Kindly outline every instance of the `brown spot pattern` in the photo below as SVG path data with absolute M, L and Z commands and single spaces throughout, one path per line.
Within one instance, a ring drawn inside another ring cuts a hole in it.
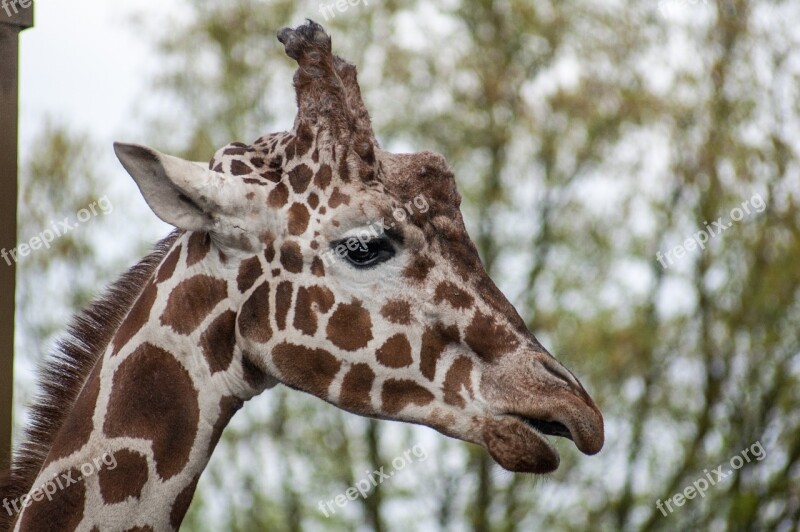
M 117 331 L 112 342 L 113 346 L 113 355 L 117 354 L 144 325 L 149 319 L 151 311 L 157 295 L 157 289 L 155 283 L 151 282 L 146 286 Z
M 377 360 L 384 366 L 395 368 L 400 368 L 408 366 L 413 362 L 411 352 L 411 347 L 405 334 L 398 333 L 388 339 L 377 351 Z
M 270 192 L 267 199 L 269 206 L 275 208 L 280 208 L 286 205 L 288 201 L 289 193 L 288 187 L 282 182 L 276 185 Z
M 459 333 L 458 328 L 454 326 L 446 327 L 440 324 L 438 324 L 433 327 L 428 327 L 423 334 L 421 351 L 420 356 L 420 370 L 425 377 L 432 381 L 435 377 L 437 363 L 445 349 L 450 343 L 458 342 L 459 338 Z
M 234 357 L 236 313 L 230 310 L 227 310 L 213 321 L 205 332 L 204 331 L 200 339 L 200 346 L 212 374 L 222 371 L 227 370 Z
M 349 205 L 350 201 L 350 196 L 347 195 L 340 192 L 338 187 L 334 187 L 333 191 L 329 199 L 328 204 L 330 208 L 335 209 L 342 205 Z
M 309 336 L 313 336 L 317 329 L 317 320 L 316 311 L 327 313 L 334 304 L 334 297 L 332 292 L 328 288 L 317 286 L 307 287 L 299 287 L 295 309 L 295 315 L 293 323 L 294 328 Z
M 170 523 L 173 528 L 177 530 L 180 526 L 190 505 L 199 480 L 199 476 L 197 476 L 180 492 L 173 504 L 170 514 Z
M 68 456 L 82 448 L 89 441 L 93 428 L 93 415 L 96 405 L 100 387 L 100 375 L 102 367 L 102 360 L 99 360 L 88 377 L 69 414 L 66 418 L 56 438 L 53 443 L 46 463 L 48 464 L 61 458 Z
M 394 415 L 400 412 L 407 406 L 412 405 L 425 406 L 434 400 L 434 395 L 428 390 L 412 380 L 388 379 L 383 383 L 382 395 L 383 411 L 390 415 Z
M 416 281 L 423 281 L 435 264 L 428 256 L 421 255 L 415 257 L 411 263 L 404 270 L 403 275 L 406 277 Z
M 231 166 L 230 170 L 232 175 L 237 176 L 247 175 L 253 172 L 253 170 L 250 166 L 243 162 L 235 159 L 231 161 Z
M 227 148 L 223 151 L 223 155 L 229 156 L 240 155 L 245 155 L 246 151 L 244 146 L 240 146 L 232 143 L 233 147 Z
M 359 301 L 352 304 L 340 304 L 330 318 L 326 330 L 327 336 L 333 344 L 342 349 L 352 351 L 365 347 L 372 338 L 372 322 L 368 311 L 361 306 Z
M 516 349 L 518 345 L 518 340 L 510 331 L 496 324 L 493 318 L 478 311 L 475 315 L 465 334 L 465 341 L 470 348 L 479 356 L 490 362 L 502 355 Z
M 276 322 L 279 329 L 284 330 L 286 326 L 286 319 L 292 304 L 292 297 L 293 287 L 291 282 L 283 281 L 277 286 L 276 299 Z
M 274 260 L 276 253 L 273 240 L 266 243 L 265 254 L 265 258 L 268 264 Z
M 466 405 L 461 393 L 462 389 L 466 389 L 468 394 L 472 396 L 471 372 L 473 364 L 468 358 L 462 356 L 455 360 L 446 374 L 443 386 L 445 402 L 452 405 L 463 408 Z
M 187 248 L 187 267 L 191 266 L 205 258 L 209 251 L 211 243 L 209 234 L 206 232 L 195 232 L 190 236 Z
M 239 292 L 243 293 L 250 289 L 260 276 L 264 274 L 258 257 L 252 257 L 241 262 L 237 278 L 237 287 Z
M 408 302 L 400 300 L 390 300 L 381 309 L 380 314 L 388 321 L 395 324 L 405 325 L 409 325 L 411 321 L 411 312 L 410 305 Z
M 174 248 L 164 260 L 160 266 L 156 278 L 156 282 L 160 283 L 172 277 L 179 258 L 182 246 L 179 245 Z
M 462 290 L 454 284 L 450 282 L 443 282 L 438 285 L 435 293 L 434 302 L 438 304 L 443 301 L 447 301 L 453 307 L 460 310 L 470 308 L 474 302 L 473 298 L 469 294 Z
M 319 256 L 315 256 L 312 261 L 311 267 L 311 271 L 314 276 L 320 277 L 324 277 L 325 273 L 325 269 L 322 261 Z
M 339 406 L 347 410 L 359 413 L 371 412 L 372 410 L 370 395 L 373 383 L 375 379 L 375 373 L 367 364 L 361 363 L 353 365 L 349 371 L 345 376 L 342 383 Z
M 299 244 L 293 241 L 287 241 L 282 244 L 280 250 L 280 262 L 287 271 L 291 273 L 300 273 L 303 269 L 303 259 Z
M 313 349 L 287 343 L 282 343 L 273 350 L 273 361 L 283 377 L 283 382 L 290 386 L 307 392 L 319 397 L 325 398 L 331 383 L 341 367 L 341 363 L 330 353 L 321 349 Z
M 288 209 L 288 230 L 290 234 L 295 236 L 303 234 L 308 227 L 310 216 L 308 209 L 303 205 L 299 203 L 295 203 Z
M 253 363 L 251 361 L 252 355 L 244 351 L 243 355 L 242 366 L 244 379 L 253 389 L 260 390 L 262 389 L 269 379 L 269 376 Z
M 171 354 L 153 345 L 145 343 L 123 361 L 115 373 L 104 428 L 105 434 L 111 438 L 120 437 L 143 438 L 151 441 L 156 471 L 160 477 L 166 480 L 181 472 L 188 462 L 198 428 L 199 416 L 198 393 L 188 372 Z
M 20 530 L 51 531 L 70 531 L 75 530 L 83 519 L 86 496 L 86 483 L 79 481 L 70 484 L 63 489 L 58 490 L 52 497 L 52 501 L 45 498 L 39 501 L 33 501 L 28 508 L 24 510 L 20 525 Z M 61 473 L 76 481 L 82 475 L 78 468 Z
M 218 443 L 225 428 L 235 414 L 243 406 L 243 401 L 235 396 L 224 396 L 220 401 L 219 406 L 220 410 L 220 414 L 213 427 L 209 442 L 208 452 L 208 456 L 210 456 Z
M 170 294 L 166 308 L 160 319 L 163 325 L 172 327 L 178 334 L 189 334 L 196 329 L 209 313 L 222 301 L 227 297 L 227 282 L 222 279 L 217 279 L 207 275 L 199 274 L 181 282 Z
M 342 181 L 346 183 L 350 181 L 350 169 L 348 163 L 348 157 L 343 157 L 339 159 L 338 172 L 338 176 Z
M 282 176 L 281 172 L 276 169 L 271 169 L 258 175 L 264 178 L 271 182 L 276 183 L 281 182 Z
M 314 177 L 314 183 L 319 189 L 324 190 L 328 187 L 331 182 L 332 178 L 332 171 L 331 167 L 327 164 L 322 164 Z
M 289 171 L 289 180 L 294 192 L 298 194 L 305 192 L 313 176 L 311 169 L 306 164 L 301 164 Z
M 147 482 L 149 474 L 147 457 L 137 452 L 127 449 L 120 449 L 113 454 L 117 465 L 113 470 L 103 466 L 98 473 L 100 492 L 103 500 L 108 504 L 120 503 L 131 497 L 136 499 L 140 498 L 142 490 Z
M 268 282 L 264 282 L 255 289 L 243 305 L 238 317 L 238 324 L 240 333 L 245 337 L 264 344 L 272 338 L 272 331 L 269 319 L 270 312 L 269 305 L 269 301 L 270 287 Z

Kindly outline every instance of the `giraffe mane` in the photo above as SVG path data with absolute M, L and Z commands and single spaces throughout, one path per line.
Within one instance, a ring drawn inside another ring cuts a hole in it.
M 10 470 L 0 473 L 0 497 L 17 498 L 29 492 L 48 455 L 55 438 L 83 388 L 86 380 L 107 347 L 130 308 L 173 244 L 183 232 L 176 230 L 157 244 L 152 252 L 126 272 L 98 298 L 72 319 L 64 338 L 60 340 L 51 354 L 39 369 L 38 393 L 30 412 L 30 419 L 22 443 L 14 454 Z M 0 530 L 6 530 L 13 522 L 14 518 L 0 511 Z

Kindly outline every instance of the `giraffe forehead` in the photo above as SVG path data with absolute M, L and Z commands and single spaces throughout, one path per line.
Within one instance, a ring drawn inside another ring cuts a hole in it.
M 356 229 L 371 226 L 390 227 L 400 234 L 410 232 L 417 235 L 414 227 L 423 231 L 414 238 L 419 247 L 422 240 L 442 240 L 443 257 L 458 265 L 466 250 L 469 266 L 460 268 L 463 274 L 475 268 L 474 253 L 460 213 L 460 195 L 457 190 L 454 176 L 441 155 L 429 152 L 397 155 L 377 150 L 378 179 L 367 182 L 349 180 L 352 169 L 345 152 L 339 153 L 338 162 L 325 160 L 332 155 L 321 156 L 315 133 L 306 130 L 295 133 L 276 133 L 259 138 L 251 145 L 233 143 L 219 150 L 209 164 L 212 169 L 237 176 L 254 189 L 246 194 L 251 210 L 257 213 L 263 210 L 281 212 L 281 225 L 285 225 L 289 235 L 301 236 L 312 228 L 331 241 L 348 228 Z

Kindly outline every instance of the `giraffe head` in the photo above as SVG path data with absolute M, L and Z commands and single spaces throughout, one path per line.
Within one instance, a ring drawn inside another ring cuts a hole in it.
M 235 143 L 220 150 L 207 166 L 185 161 L 142 146 L 116 144 L 117 154 L 155 213 L 166 222 L 187 231 L 208 233 L 217 258 L 208 267 L 212 275 L 228 278 L 237 298 L 236 345 L 252 363 L 276 380 L 361 415 L 425 424 L 453 437 L 483 445 L 500 465 L 512 471 L 549 472 L 558 467 L 559 456 L 544 435 L 566 436 L 588 455 L 600 451 L 604 439 L 602 415 L 577 379 L 540 345 L 512 306 L 488 276 L 464 227 L 454 178 L 443 157 L 435 153 L 393 154 L 379 148 L 358 88 L 355 68 L 331 53 L 331 40 L 319 25 L 311 22 L 294 30 L 284 28 L 279 35 L 288 55 L 299 63 L 294 82 L 299 110 L 292 130 L 260 137 L 251 145 Z

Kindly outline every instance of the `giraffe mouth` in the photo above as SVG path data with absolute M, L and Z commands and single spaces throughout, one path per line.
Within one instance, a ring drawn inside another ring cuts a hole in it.
M 538 432 L 550 436 L 562 437 L 574 441 L 572 434 L 566 426 L 557 421 L 548 421 L 516 415 L 513 416 L 518 419 Z
M 543 474 L 550 473 L 558 468 L 560 461 L 559 453 L 546 436 L 562 437 L 575 442 L 572 431 L 564 424 L 558 421 L 550 421 L 514 413 L 508 413 L 496 417 L 487 423 L 484 433 L 484 442 L 488 451 L 499 465 L 510 471 Z

